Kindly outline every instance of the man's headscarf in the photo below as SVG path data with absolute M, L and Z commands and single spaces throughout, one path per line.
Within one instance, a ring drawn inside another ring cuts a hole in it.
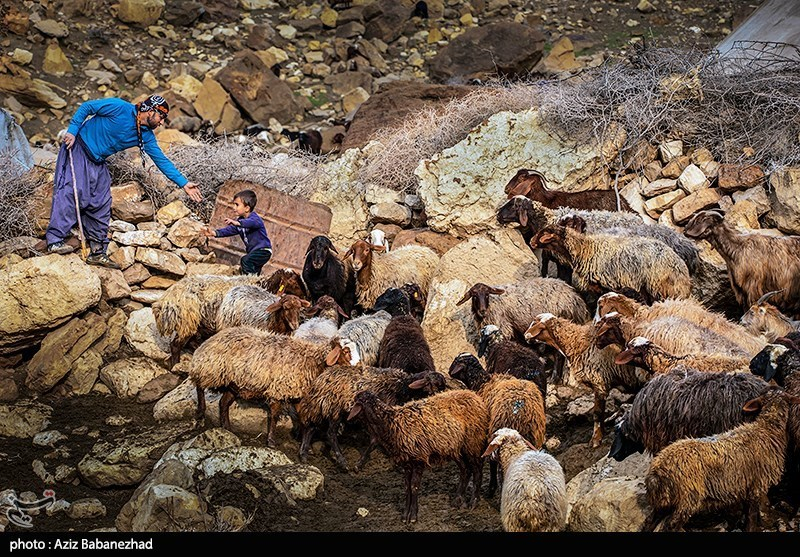
M 155 110 L 161 113 L 164 119 L 167 118 L 169 110 L 169 105 L 165 99 L 158 95 L 152 95 L 136 105 L 137 114 Z M 141 130 L 141 125 L 137 116 L 136 121 L 138 144 L 141 154 L 143 168 L 145 164 L 142 133 Z

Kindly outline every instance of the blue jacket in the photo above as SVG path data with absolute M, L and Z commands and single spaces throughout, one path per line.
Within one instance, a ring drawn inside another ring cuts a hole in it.
M 248 217 L 239 219 L 240 226 L 232 225 L 216 230 L 217 237 L 226 237 L 238 234 L 242 239 L 245 245 L 247 254 L 257 249 L 272 249 L 271 242 L 266 231 L 262 218 L 252 211 Z
M 67 130 L 71 135 L 79 136 L 94 161 L 103 161 L 111 155 L 128 148 L 138 146 L 138 138 L 136 128 L 136 106 L 120 98 L 106 98 L 84 102 L 78 109 L 71 120 Z M 147 126 L 142 126 L 143 148 L 163 174 L 181 188 L 189 181 L 161 151 L 154 134 Z

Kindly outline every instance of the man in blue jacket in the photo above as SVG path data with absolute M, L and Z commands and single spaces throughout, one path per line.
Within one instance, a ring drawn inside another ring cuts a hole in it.
M 111 213 L 111 176 L 105 162 L 107 157 L 122 150 L 138 145 L 144 162 L 144 153 L 148 154 L 162 173 L 186 192 L 190 199 L 199 202 L 202 198 L 198 184 L 189 181 L 160 150 L 153 131 L 167 118 L 169 107 L 165 99 L 154 94 L 136 105 L 116 97 L 89 101 L 82 104 L 71 120 L 57 158 L 50 220 L 46 235 L 49 253 L 68 254 L 75 249 L 63 242 L 77 222 L 73 186 L 77 189 L 81 217 L 85 235 L 92 250 L 86 263 L 113 268 L 120 268 L 106 254 Z

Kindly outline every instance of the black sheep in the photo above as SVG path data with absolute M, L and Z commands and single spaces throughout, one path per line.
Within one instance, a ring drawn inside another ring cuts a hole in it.
M 487 324 L 481 330 L 478 348 L 478 356 L 486 358 L 486 369 L 493 374 L 506 373 L 515 377 L 531 381 L 539 387 L 543 398 L 546 396 L 547 376 L 545 372 L 546 361 L 532 349 L 513 340 L 505 338 L 497 326 L 493 324 Z
M 387 327 L 379 348 L 378 367 L 395 368 L 402 369 L 408 373 L 417 373 L 425 371 L 436 371 L 430 348 L 425 338 L 420 324 L 411 313 L 409 298 L 405 291 L 398 288 L 389 288 L 377 299 L 373 309 L 377 311 L 383 309 L 391 314 L 392 318 Z
M 323 235 L 318 235 L 311 240 L 308 247 L 301 276 L 308 290 L 312 302 L 316 303 L 321 296 L 327 295 L 333 298 L 347 315 L 351 315 L 355 302 L 355 282 L 351 279 L 349 270 L 345 263 L 337 256 L 338 252 L 329 238 Z M 348 283 L 352 285 L 348 291 Z

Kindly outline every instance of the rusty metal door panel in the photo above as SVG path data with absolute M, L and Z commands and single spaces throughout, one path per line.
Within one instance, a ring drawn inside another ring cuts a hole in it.
M 273 247 L 273 254 L 271 260 L 262 268 L 262 275 L 268 275 L 280 268 L 291 268 L 301 273 L 307 247 L 311 239 L 318 235 L 328 235 L 332 217 L 331 209 L 323 204 L 311 202 L 301 197 L 289 195 L 259 184 L 238 180 L 229 180 L 220 188 L 209 224 L 215 229 L 225 227 L 224 218 L 234 218 L 233 197 L 237 192 L 248 189 L 255 192 L 258 200 L 256 211 L 262 218 Z M 209 238 L 209 246 L 214 249 L 218 261 L 238 266 L 241 258 L 245 253 L 244 246 L 239 235 L 225 238 Z

